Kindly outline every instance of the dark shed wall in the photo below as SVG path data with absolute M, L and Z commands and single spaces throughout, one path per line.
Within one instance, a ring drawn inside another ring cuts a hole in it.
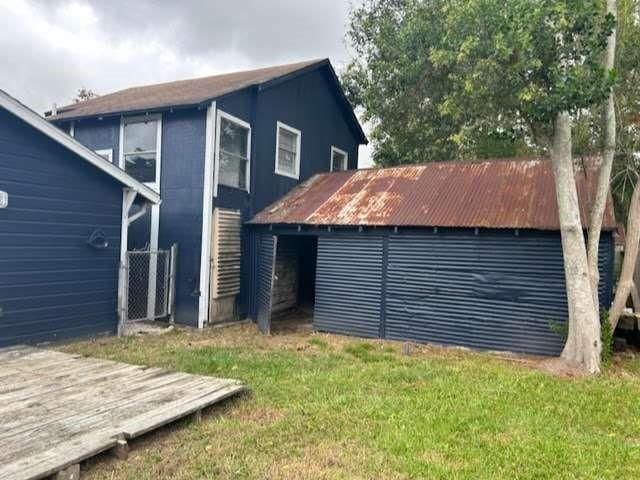
M 0 189 L 9 193 L 9 207 L 0 212 L 0 346 L 15 343 L 49 341 L 115 331 L 117 324 L 117 294 L 122 194 L 122 187 L 111 178 L 9 113 L 0 108 Z M 110 243 L 106 250 L 95 250 L 86 244 L 89 235 L 96 229 L 104 230 Z
M 330 147 L 333 145 L 349 153 L 349 168 L 353 169 L 357 168 L 358 140 L 349 125 L 327 77 L 327 72 L 323 69 L 303 74 L 296 78 L 259 92 L 257 96 L 257 118 L 255 124 L 256 135 L 253 168 L 253 213 L 257 212 L 285 194 L 299 182 L 294 179 L 275 174 L 276 123 L 280 121 L 301 131 L 301 164 L 299 181 L 303 181 L 320 172 L 330 171 Z
M 369 297 L 370 307 L 375 309 L 382 302 L 377 322 L 382 338 L 440 343 L 529 353 L 554 355 L 560 352 L 563 342 L 560 336 L 552 331 L 551 324 L 565 322 L 567 315 L 561 243 L 559 233 L 521 232 L 517 237 L 511 232 L 484 232 L 477 236 L 471 231 L 461 231 L 386 236 L 388 245 L 385 250 L 382 238 L 362 235 L 356 240 L 337 236 L 319 239 L 315 323 L 320 330 L 371 336 L 375 329 L 370 314 L 362 315 L 361 297 Z M 602 305 L 610 305 L 612 286 L 612 236 L 608 233 L 603 235 L 600 258 L 601 278 L 600 293 Z M 360 278 L 361 262 L 371 262 L 368 275 Z M 371 285 L 374 275 L 379 275 L 382 283 Z M 368 327 L 364 331 L 359 323 L 366 319 Z

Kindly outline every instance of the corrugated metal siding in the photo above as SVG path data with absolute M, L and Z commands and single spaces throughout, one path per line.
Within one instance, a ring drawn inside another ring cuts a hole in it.
M 314 326 L 317 330 L 356 335 L 366 337 L 378 337 L 380 329 L 383 262 L 383 237 L 321 237 L 318 241 L 318 251 L 316 277 L 316 295 L 314 317 Z
M 562 338 L 550 328 L 551 323 L 566 321 L 567 313 L 561 243 L 558 233 L 545 236 L 477 236 L 470 234 L 444 234 L 404 237 L 390 236 L 385 323 L 387 338 L 439 343 L 540 354 L 559 354 L 563 344 Z M 600 291 L 603 302 L 610 298 L 609 264 L 610 242 L 605 238 L 600 257 L 603 276 Z
M 272 295 L 274 264 L 274 255 L 276 250 L 277 240 L 275 236 L 269 235 L 263 235 L 259 237 L 258 254 L 257 291 L 256 293 L 257 315 L 257 320 L 259 327 L 263 333 L 270 333 L 270 324 L 272 304 Z
M 0 346 L 14 343 L 47 341 L 115 331 L 117 321 L 116 317 L 122 189 L 119 184 L 26 124 L 0 109 L 0 189 L 9 193 L 9 207 L 0 211 L 0 306 L 3 310 L 0 320 Z M 96 229 L 104 230 L 110 245 L 106 250 L 94 250 L 86 244 L 87 238 Z

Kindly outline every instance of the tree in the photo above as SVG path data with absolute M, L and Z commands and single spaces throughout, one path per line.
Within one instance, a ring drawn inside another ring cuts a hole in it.
M 554 172 L 563 249 L 569 316 L 568 338 L 561 357 L 593 373 L 598 373 L 601 347 L 599 314 L 592 291 L 573 168 L 571 123 L 573 116 L 603 103 L 610 93 L 615 76 L 600 64 L 615 22 L 613 16 L 606 14 L 604 0 L 465 0 L 436 1 L 400 0 L 393 3 L 397 10 L 379 12 L 381 2 L 368 2 L 353 17 L 351 38 L 360 57 L 352 65 L 346 79 L 360 78 L 363 88 L 352 93 L 367 108 L 383 106 L 373 141 L 378 141 L 381 126 L 387 125 L 388 109 L 401 104 L 394 99 L 403 95 L 396 90 L 404 88 L 406 63 L 384 67 L 407 52 L 406 45 L 426 51 L 418 59 L 426 59 L 430 78 L 443 80 L 434 87 L 441 87 L 437 95 L 429 94 L 423 102 L 411 97 L 410 104 L 425 103 L 451 131 L 446 138 L 463 152 L 489 136 L 517 131 L 529 149 L 534 145 L 550 154 Z M 426 35 L 422 43 L 411 35 L 415 28 L 413 18 L 426 8 L 433 21 L 435 34 Z M 368 89 L 376 82 L 382 82 L 388 97 L 372 94 Z M 359 66 L 361 61 L 372 62 L 375 70 Z M 395 35 L 388 33 L 394 24 L 402 33 Z M 394 52 L 394 47 L 404 47 L 402 54 Z M 372 42 L 363 47 L 358 42 Z
M 497 124 L 477 120 L 482 124 L 470 132 L 464 122 L 447 111 L 447 96 L 450 92 L 451 82 L 456 80 L 456 70 L 442 63 L 432 53 L 439 49 L 448 29 L 446 13 L 449 0 L 368 0 L 352 11 L 347 38 L 354 51 L 353 60 L 342 77 L 343 83 L 352 102 L 362 108 L 364 120 L 372 125 L 370 136 L 374 145 L 374 160 L 377 165 L 387 166 L 408 163 L 465 158 L 488 158 L 520 155 L 537 150 L 527 142 L 526 127 L 522 122 L 504 121 Z
M 74 103 L 78 103 L 82 102 L 98 97 L 98 94 L 97 94 L 92 90 L 85 87 L 82 87 L 78 89 L 76 96 L 74 99 Z

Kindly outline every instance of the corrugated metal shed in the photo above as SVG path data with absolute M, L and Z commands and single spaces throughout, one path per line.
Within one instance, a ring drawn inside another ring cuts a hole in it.
M 518 159 L 510 160 L 474 162 L 447 162 L 377 169 L 353 170 L 316 175 L 255 216 L 251 224 L 295 224 L 300 225 L 454 227 L 513 228 L 547 230 L 559 230 L 559 224 L 552 167 L 550 161 L 543 159 Z M 597 175 L 593 160 L 579 163 L 576 176 L 583 224 L 587 223 L 589 203 L 596 189 Z M 616 225 L 610 198 L 602 227 L 606 230 L 613 230 Z

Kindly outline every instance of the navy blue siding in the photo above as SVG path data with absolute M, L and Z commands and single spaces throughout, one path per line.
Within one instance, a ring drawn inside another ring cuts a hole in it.
M 358 140 L 352 131 L 330 85 L 325 70 L 316 70 L 258 93 L 256 106 L 258 114 L 255 126 L 255 149 L 252 173 L 253 208 L 256 213 L 288 192 L 299 182 L 294 179 L 275 174 L 276 122 L 280 121 L 302 132 L 300 177 L 299 181 L 304 181 L 317 173 L 330 171 L 330 147 L 333 145 L 348 152 L 350 169 L 357 169 Z
M 366 337 L 378 337 L 380 333 L 383 261 L 383 237 L 368 237 L 364 242 L 362 237 L 321 237 L 318 241 L 318 250 L 316 276 L 316 291 L 314 315 L 314 326 L 316 330 L 356 335 Z
M 119 163 L 119 138 L 120 122 L 119 118 L 106 118 L 101 120 L 97 119 L 89 119 L 75 122 L 74 127 L 74 138 L 92 150 L 113 149 L 113 161 L 117 166 Z M 67 132 L 69 132 L 69 122 L 61 127 Z
M 4 110 L 0 110 L 0 189 L 9 193 L 9 207 L 0 211 L 0 306 L 3 310 L 0 320 L 0 346 L 16 343 L 50 341 L 115 331 L 117 324 L 117 293 L 120 235 L 122 188 L 116 181 Z M 96 229 L 104 230 L 110 245 L 106 250 L 95 250 L 86 244 L 89 235 Z
M 176 320 L 182 324 L 197 325 L 199 294 L 200 258 L 202 233 L 202 216 L 204 173 L 206 114 L 204 110 L 197 110 L 163 114 L 162 132 L 162 160 L 160 224 L 159 244 L 161 248 L 167 248 L 176 241 L 179 245 L 176 289 Z
M 364 336 L 380 336 L 391 339 L 438 343 L 539 354 L 554 355 L 560 352 L 564 340 L 552 330 L 552 325 L 566 322 L 567 308 L 560 236 L 558 232 L 522 232 L 516 237 L 513 232 L 491 231 L 475 235 L 473 231 L 462 230 L 434 233 L 426 231 L 418 235 L 387 235 L 388 255 L 385 262 L 383 244 L 379 236 L 343 237 L 339 232 L 332 237 L 320 237 L 319 243 L 314 321 L 315 327 L 320 330 Z M 600 296 L 602 306 L 610 306 L 612 290 L 612 263 L 613 241 L 610 233 L 604 233 L 601 241 L 600 258 L 601 279 Z M 372 303 L 368 307 L 381 313 L 377 318 L 363 306 L 362 297 Z M 366 275 L 361 274 L 361 262 L 367 263 Z

